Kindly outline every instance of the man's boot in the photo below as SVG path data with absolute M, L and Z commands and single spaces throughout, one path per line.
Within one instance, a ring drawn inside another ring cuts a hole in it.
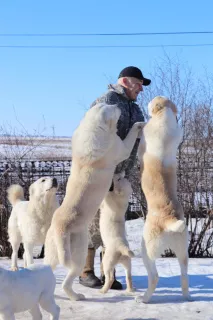
M 104 247 L 100 253 L 100 262 L 101 276 L 101 280 L 103 286 L 105 282 L 105 276 L 104 274 L 102 261 L 104 253 L 105 253 L 105 250 Z M 122 284 L 118 281 L 117 282 L 115 270 L 114 268 L 114 282 L 112 284 L 111 289 L 118 290 L 122 290 L 123 288 Z
M 95 276 L 94 271 L 94 265 L 95 253 L 95 249 L 93 248 L 88 248 L 88 254 L 86 259 L 86 263 L 83 271 L 80 277 L 79 278 L 79 283 L 87 287 L 93 288 L 97 287 L 101 287 L 102 284 L 99 278 Z

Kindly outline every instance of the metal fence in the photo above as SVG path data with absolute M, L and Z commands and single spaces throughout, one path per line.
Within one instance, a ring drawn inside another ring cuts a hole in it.
M 196 182 L 198 173 L 201 169 L 194 163 L 187 162 L 187 168 L 185 163 L 181 160 L 179 163 L 178 174 L 178 191 L 180 200 L 184 208 L 185 216 L 189 231 L 189 253 L 190 257 L 213 257 L 213 211 L 210 209 L 212 204 L 213 194 L 212 174 L 210 174 L 209 169 L 201 166 L 202 172 L 205 171 L 205 179 L 198 176 L 199 186 Z M 59 185 L 57 193 L 60 204 L 62 201 L 65 193 L 66 185 L 70 172 L 71 164 L 71 160 L 57 160 L 33 161 L 9 162 L 0 160 L 0 256 L 11 256 L 11 248 L 8 239 L 7 226 L 11 210 L 11 206 L 7 199 L 7 188 L 12 184 L 19 184 L 23 187 L 26 201 L 29 196 L 28 190 L 31 184 L 40 177 L 49 176 L 57 178 Z M 137 218 L 142 215 L 141 208 L 146 210 L 145 206 L 139 190 L 139 196 L 134 194 L 132 195 L 127 215 L 128 219 Z M 140 185 L 139 179 L 136 186 Z M 172 254 L 170 251 L 168 255 Z
M 62 202 L 65 192 L 66 185 L 69 174 L 70 173 L 71 161 L 24 161 L 11 163 L 13 162 L 0 161 L 0 256 L 11 256 L 11 249 L 8 240 L 7 226 L 11 210 L 11 206 L 7 199 L 7 188 L 12 184 L 18 184 L 22 186 L 24 190 L 25 198 L 27 201 L 29 197 L 29 186 L 36 180 L 41 177 L 45 176 L 49 176 L 56 177 L 59 183 L 59 187 L 57 193 L 58 198 L 60 203 Z

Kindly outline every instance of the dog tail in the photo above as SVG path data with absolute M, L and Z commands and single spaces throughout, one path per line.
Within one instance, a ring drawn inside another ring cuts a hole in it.
M 123 256 L 127 256 L 131 258 L 135 256 L 134 255 L 133 251 L 130 250 L 127 246 L 123 245 L 119 247 L 119 250 Z
M 24 199 L 24 193 L 23 189 L 20 185 L 16 184 L 15 184 L 13 185 L 12 185 L 7 189 L 8 199 L 10 203 L 11 203 L 13 207 L 17 202 L 25 200 Z
M 186 226 L 185 221 L 181 220 L 178 220 L 171 222 L 167 225 L 166 230 L 168 231 L 182 233 L 184 230 Z

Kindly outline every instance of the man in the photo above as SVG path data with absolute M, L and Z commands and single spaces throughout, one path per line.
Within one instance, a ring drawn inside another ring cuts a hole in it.
M 148 86 L 152 81 L 144 77 L 140 69 L 136 67 L 130 66 L 123 69 L 119 74 L 117 84 L 113 85 L 109 85 L 108 91 L 94 102 L 91 107 L 101 102 L 108 104 L 116 105 L 121 111 L 121 115 L 117 125 L 117 135 L 123 140 L 127 135 L 132 126 L 136 122 L 144 121 L 144 117 L 139 107 L 135 102 L 140 92 L 143 92 L 143 86 Z M 88 253 L 85 266 L 83 272 L 79 278 L 79 283 L 85 286 L 93 288 L 96 287 L 100 287 L 104 281 L 104 275 L 101 265 L 101 280 L 94 275 L 94 267 L 95 251 L 101 246 L 103 246 L 100 233 L 99 225 L 100 209 L 95 216 L 89 228 L 89 240 Z M 125 170 L 125 176 L 128 178 L 136 160 L 136 156 L 139 143 L 139 139 L 137 139 L 129 158 L 121 163 L 116 168 L 115 173 L 119 173 Z M 115 279 L 111 289 L 121 290 L 123 285 Z M 102 258 L 103 250 L 101 256 Z

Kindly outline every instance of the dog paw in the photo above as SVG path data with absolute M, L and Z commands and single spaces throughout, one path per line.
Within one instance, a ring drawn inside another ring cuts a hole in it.
M 137 122 L 133 125 L 139 130 L 142 129 L 144 127 L 145 123 L 146 122 Z
M 125 295 L 131 295 L 135 293 L 136 292 L 136 288 L 132 288 L 130 289 L 126 289 L 124 292 Z
M 10 270 L 13 271 L 18 271 L 20 269 L 17 267 L 11 267 Z
M 144 303 L 148 303 L 150 301 L 150 297 L 149 299 L 148 297 L 144 295 L 142 298 L 142 302 Z
M 71 301 L 75 301 L 86 300 L 85 296 L 84 295 L 79 293 L 80 294 L 77 294 L 69 296 L 69 297 Z
M 139 296 L 135 297 L 135 301 L 138 303 L 148 303 L 150 301 L 150 297 L 149 299 L 146 295 L 142 296 Z
M 184 221 L 180 220 L 179 221 L 178 220 L 176 224 L 177 228 L 177 231 L 181 233 L 185 230 L 186 225 Z
M 144 128 L 145 123 L 141 122 L 137 122 L 134 124 L 134 128 L 138 133 L 138 138 L 141 138 L 142 132 L 143 126 Z
M 136 295 L 135 300 L 137 303 L 142 303 L 143 301 L 143 297 L 141 296 L 137 296 Z
M 99 292 L 103 294 L 107 293 L 107 290 L 106 290 L 102 288 L 102 289 L 99 290 Z
M 77 294 L 78 298 L 78 300 L 86 300 L 85 296 L 82 294 Z
M 194 300 L 189 294 L 188 295 L 184 295 L 184 299 L 190 302 L 193 302 Z
M 172 232 L 176 232 L 181 233 L 185 230 L 186 226 L 185 222 L 182 220 L 178 220 L 175 222 L 171 223 L 168 227 L 168 231 Z

